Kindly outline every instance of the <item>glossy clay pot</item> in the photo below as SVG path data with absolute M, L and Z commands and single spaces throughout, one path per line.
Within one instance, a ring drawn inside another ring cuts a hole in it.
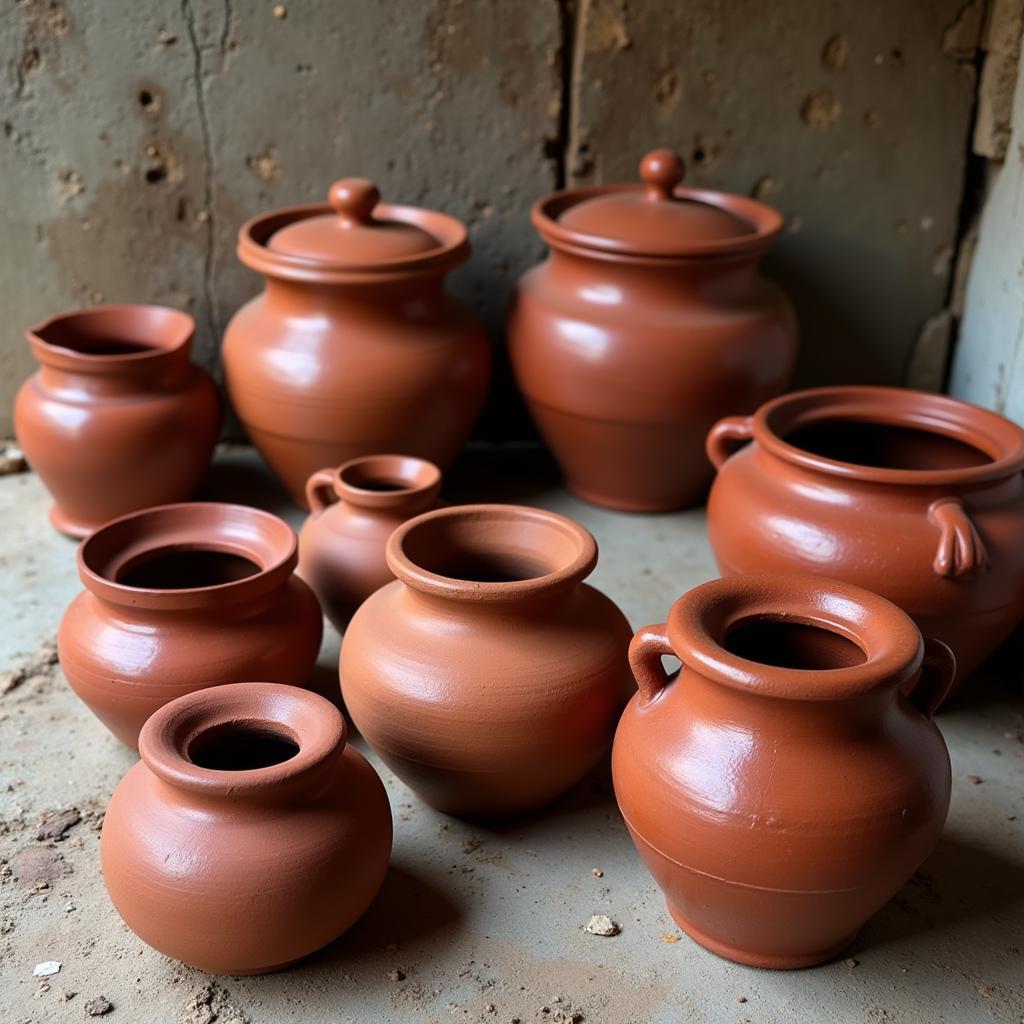
M 240 260 L 266 277 L 266 290 L 240 309 L 229 324 L 222 349 L 227 392 L 252 441 L 301 506 L 308 477 L 318 469 L 379 452 L 396 452 L 428 459 L 445 469 L 465 442 L 484 402 L 490 374 L 490 349 L 480 322 L 444 292 L 444 276 L 469 257 L 466 228 L 455 218 L 435 211 L 379 203 L 379 191 L 368 181 L 347 178 L 331 188 L 330 204 L 295 207 L 258 217 L 241 228 L 238 250 Z
M 234 975 L 263 973 L 279 969 L 317 950 L 347 930 L 371 904 L 387 872 L 392 840 L 391 811 L 383 784 L 365 758 L 347 744 L 344 718 L 330 702 L 310 692 L 276 684 L 241 683 L 188 694 L 161 708 L 145 725 L 139 743 L 141 759 L 118 784 L 107 808 L 101 838 L 102 874 L 112 902 L 131 930 L 156 950 L 207 972 Z
M 722 414 L 750 411 L 785 388 L 791 373 L 797 340 L 794 315 L 787 298 L 758 272 L 758 261 L 783 228 L 782 215 L 758 201 L 725 193 L 678 187 L 683 167 L 673 152 L 649 152 L 640 166 L 644 184 L 595 186 L 554 193 L 533 206 L 532 221 L 550 249 L 549 258 L 521 278 L 508 321 L 508 346 L 516 378 L 539 430 L 561 466 L 569 488 L 587 501 L 625 511 L 658 513 L 701 502 L 712 474 L 702 448 L 707 430 Z
M 26 334 L 40 369 L 21 386 L 14 406 L 14 422 L 18 441 L 28 461 L 55 499 L 49 518 L 62 533 L 81 538 L 110 519 L 138 509 L 188 499 L 204 473 L 218 435 L 220 419 L 219 397 L 209 375 L 188 361 L 195 327 L 193 319 L 183 312 L 156 306 L 137 305 L 97 307 L 56 316 Z
M 61 667 L 72 689 L 123 744 L 135 748 L 142 725 L 159 707 L 180 696 L 203 688 L 258 678 L 304 686 L 318 654 L 323 626 L 319 606 L 309 587 L 292 573 L 297 563 L 296 536 L 288 525 L 268 512 L 231 504 L 191 503 L 154 508 L 117 519 L 94 533 L 78 548 L 78 570 L 86 589 L 72 601 L 59 627 L 58 648 Z
M 612 761 L 616 799 L 637 849 L 663 892 L 673 918 L 691 937 L 722 957 L 759 967 L 793 969 L 837 956 L 864 923 L 894 895 L 934 848 L 947 814 L 952 780 L 944 739 L 930 717 L 956 671 L 953 656 L 939 641 L 923 641 L 911 618 L 886 600 L 854 586 L 814 577 L 766 575 L 717 580 L 690 591 L 672 606 L 667 625 L 646 627 L 637 634 L 629 651 L 639 689 L 624 713 L 615 738 Z M 683 664 L 678 677 L 668 678 L 660 662 L 664 655 L 676 655 Z
M 751 417 L 730 417 L 715 426 L 708 437 L 708 453 L 719 469 L 708 503 L 708 534 L 722 573 L 807 572 L 843 579 L 888 597 L 913 617 L 924 634 L 944 640 L 956 653 L 959 667 L 958 685 L 1011 631 L 1024 615 L 1024 431 L 999 415 L 952 398 L 902 389 L 838 386 L 793 393 L 766 404 Z
M 547 803 L 581 779 L 607 750 L 620 711 L 632 687 L 626 655 L 631 630 L 621 612 L 607 597 L 582 582 L 597 562 L 595 539 L 577 523 L 551 512 L 509 505 L 473 505 L 438 509 L 399 526 L 387 544 L 387 561 L 397 579 L 370 596 L 354 615 L 342 643 L 340 667 L 343 698 L 355 725 L 385 763 L 429 804 L 447 813 L 491 817 L 526 812 Z

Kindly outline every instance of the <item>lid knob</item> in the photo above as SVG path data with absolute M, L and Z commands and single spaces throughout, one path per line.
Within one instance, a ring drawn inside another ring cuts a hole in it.
M 674 189 L 683 180 L 684 168 L 682 160 L 671 149 L 663 148 L 650 151 L 643 158 L 640 165 L 640 176 L 647 185 L 646 196 L 650 201 L 668 201 L 672 199 Z
M 329 201 L 344 222 L 365 225 L 372 224 L 372 214 L 380 199 L 379 190 L 371 180 L 360 178 L 347 178 L 334 183 L 331 187 L 328 195 Z

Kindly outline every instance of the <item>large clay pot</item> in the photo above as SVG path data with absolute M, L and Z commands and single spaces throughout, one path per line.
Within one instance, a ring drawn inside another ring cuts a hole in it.
M 549 258 L 521 278 L 508 322 L 508 345 L 516 378 L 538 427 L 561 466 L 569 488 L 588 501 L 629 512 L 669 511 L 702 501 L 712 472 L 702 449 L 707 429 L 723 414 L 750 411 L 786 387 L 794 363 L 796 322 L 788 299 L 758 272 L 758 261 L 782 229 L 782 216 L 756 200 L 718 192 L 679 187 L 683 167 L 675 155 L 665 150 L 649 153 L 640 165 L 644 184 L 596 186 L 554 193 L 534 204 L 532 222 L 550 248 Z
M 85 588 L 68 607 L 58 633 L 59 662 L 72 689 L 123 744 L 136 748 L 140 729 L 151 714 L 169 701 L 198 689 L 257 678 L 304 686 L 317 656 L 322 636 L 322 617 L 314 594 L 293 572 L 297 562 L 297 539 L 289 525 L 265 511 L 230 504 L 190 503 L 155 508 L 116 519 L 93 534 L 78 547 L 78 570 Z
M 955 651 L 959 666 L 958 685 L 1011 631 L 1024 614 L 1024 431 L 1003 417 L 952 398 L 902 389 L 837 386 L 794 393 L 765 404 L 753 417 L 729 417 L 715 426 L 708 438 L 708 453 L 719 470 L 708 501 L 708 534 L 722 573 L 812 572 L 849 581 L 887 597 L 911 614 L 924 634 L 940 638 Z M 730 457 L 732 446 L 752 442 Z
M 219 431 L 220 401 L 209 375 L 189 362 L 195 324 L 189 314 L 158 306 L 132 305 L 90 308 L 54 317 L 26 333 L 40 368 L 19 390 L 14 407 L 15 431 L 26 458 L 56 500 L 49 517 L 59 531 L 81 538 L 108 520 L 137 509 L 188 499 L 206 469 Z
M 392 841 L 392 821 L 385 787 L 364 757 L 346 743 L 345 720 L 324 697 L 292 687 L 263 683 L 241 683 L 190 693 L 161 708 L 146 724 L 139 739 L 141 759 L 118 784 L 107 808 L 101 838 L 102 872 L 111 900 L 124 921 L 142 940 L 162 953 L 208 972 L 233 975 L 266 973 L 283 967 L 330 943 L 362 915 L 378 892 L 387 871 Z
M 674 603 L 666 625 L 645 627 L 635 637 L 629 652 L 639 689 L 624 713 L 615 737 L 612 762 L 616 798 L 634 843 L 665 896 L 672 918 L 693 938 L 720 956 L 762 968 L 800 968 L 833 957 L 850 942 L 861 925 L 894 895 L 935 846 L 947 814 L 951 788 L 950 765 L 944 741 L 931 716 L 956 671 L 953 655 L 940 641 L 923 641 L 911 618 L 885 599 L 850 585 L 816 577 L 767 575 L 722 579 L 697 587 Z M 660 660 L 664 655 L 676 655 L 683 664 L 677 677 L 668 678 Z
M 379 452 L 396 452 L 429 459 L 445 469 L 463 445 L 482 406 L 489 381 L 490 351 L 481 323 L 444 292 L 444 275 L 469 257 L 466 228 L 455 218 L 435 211 L 380 203 L 376 186 L 360 179 L 346 179 L 331 188 L 330 203 L 295 207 L 259 217 L 242 226 L 237 249 L 240 260 L 266 277 L 266 290 L 240 309 L 229 324 L 222 349 L 227 392 L 252 441 L 300 505 L 304 505 L 306 480 L 318 469 Z
M 423 514 L 398 527 L 387 544 L 387 561 L 397 579 L 370 596 L 354 615 L 342 642 L 340 666 L 343 698 L 355 725 L 385 763 L 430 805 L 455 815 L 498 816 L 524 812 L 546 804 L 583 777 L 607 750 L 620 711 L 632 687 L 626 655 L 631 628 L 611 600 L 582 582 L 596 565 L 597 547 L 593 537 L 580 525 L 553 512 L 508 505 L 473 505 L 445 508 Z
M 320 469 L 308 479 L 306 493 L 311 512 L 299 534 L 299 573 L 314 590 L 325 613 L 337 629 L 342 632 L 353 612 L 369 595 L 394 578 L 386 562 L 385 551 L 388 538 L 401 523 L 435 506 L 442 482 L 439 468 L 427 461 L 399 455 L 377 455 L 355 459 L 335 469 Z

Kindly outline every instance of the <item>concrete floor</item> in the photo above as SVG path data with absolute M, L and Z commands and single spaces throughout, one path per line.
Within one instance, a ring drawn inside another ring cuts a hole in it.
M 144 1023 L 401 1022 L 726 1022 L 1022 1022 L 1024 1017 L 1024 707 L 1019 689 L 1019 639 L 971 684 L 968 697 L 940 717 L 954 762 L 953 806 L 942 844 L 909 884 L 866 928 L 842 960 L 818 968 L 785 974 L 753 970 L 718 959 L 679 934 L 627 837 L 611 796 L 606 770 L 600 770 L 540 817 L 501 826 L 469 824 L 432 812 L 382 768 L 397 823 L 392 867 L 380 897 L 361 922 L 340 940 L 292 970 L 264 978 L 212 978 L 155 954 L 130 933 L 107 902 L 98 867 L 97 843 L 104 802 L 134 757 L 113 740 L 68 689 L 48 650 L 64 607 L 78 589 L 73 544 L 55 534 L 45 520 L 48 499 L 36 477 L 26 474 L 0 479 L 0 566 L 7 609 L 0 640 L 3 667 L 27 666 L 26 679 L 0 696 L 0 1017 L 3 1024 L 82 1021 L 102 995 L 113 1007 L 107 1019 Z M 635 626 L 661 620 L 677 595 L 715 574 L 699 511 L 660 517 L 625 517 L 586 506 L 562 492 L 538 455 L 468 457 L 445 492 L 453 499 L 513 500 L 557 509 L 583 522 L 597 536 L 602 556 L 592 581 L 619 603 Z M 261 504 L 301 521 L 247 450 L 221 454 L 204 495 Z M 83 815 L 61 841 L 37 838 L 42 813 L 70 807 Z M 338 639 L 329 630 L 320 661 L 318 682 L 334 688 Z M 614 939 L 591 936 L 582 927 L 594 913 L 609 914 L 623 929 Z M 61 971 L 45 980 L 32 975 L 42 961 L 60 961 Z

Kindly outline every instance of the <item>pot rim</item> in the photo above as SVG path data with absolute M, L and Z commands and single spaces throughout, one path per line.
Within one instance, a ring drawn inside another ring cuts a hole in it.
M 334 471 L 334 491 L 339 499 L 364 508 L 386 509 L 405 504 L 412 498 L 424 497 L 432 492 L 436 495 L 441 488 L 442 476 L 441 469 L 429 460 L 401 454 L 376 454 L 353 458 L 338 466 Z M 407 485 L 384 491 L 360 486 L 351 479 L 357 470 L 366 470 L 368 476 L 385 478 L 389 481 L 398 480 L 408 481 Z

